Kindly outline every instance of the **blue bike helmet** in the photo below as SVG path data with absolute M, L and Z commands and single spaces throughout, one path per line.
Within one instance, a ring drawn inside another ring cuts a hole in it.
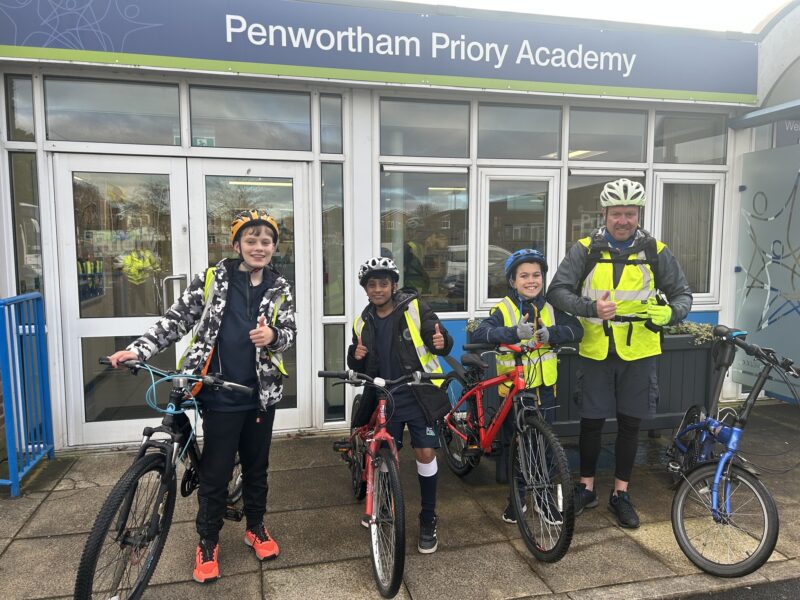
M 548 267 L 545 256 L 538 250 L 530 248 L 516 250 L 506 259 L 504 267 L 505 274 L 507 281 L 513 278 L 516 267 L 522 263 L 533 262 L 540 264 L 543 275 L 547 273 Z

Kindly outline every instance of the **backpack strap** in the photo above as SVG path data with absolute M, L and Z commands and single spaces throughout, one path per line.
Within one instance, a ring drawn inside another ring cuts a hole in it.
M 641 251 L 645 252 L 645 259 L 629 259 L 630 253 L 606 258 L 602 258 L 602 252 L 610 249 L 610 244 L 599 232 L 592 236 L 583 273 L 578 282 L 578 290 L 579 294 L 585 280 L 598 263 L 622 264 L 629 265 L 648 264 L 655 279 L 657 274 L 658 256 L 657 239 L 646 233 L 645 237 L 636 250 L 637 253 Z M 656 278 L 655 283 L 658 288 L 658 282 Z

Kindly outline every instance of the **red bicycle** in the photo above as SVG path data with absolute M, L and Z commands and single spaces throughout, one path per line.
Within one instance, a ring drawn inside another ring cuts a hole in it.
M 334 443 L 334 450 L 340 453 L 349 466 L 353 493 L 359 501 L 366 497 L 365 514 L 369 521 L 373 573 L 379 592 L 383 597 L 390 598 L 396 595 L 403 577 L 405 554 L 405 524 L 403 495 L 400 482 L 397 450 L 393 439 L 386 429 L 391 394 L 389 388 L 402 384 L 419 385 L 434 379 L 443 379 L 444 375 L 415 372 L 393 380 L 388 380 L 348 370 L 343 372 L 319 371 L 319 377 L 340 379 L 345 383 L 356 386 L 371 385 L 377 389 L 377 403 L 368 423 L 358 426 L 354 421 L 361 411 L 362 395 L 356 396 L 352 409 L 350 434 L 348 439 Z
M 570 545 L 574 529 L 573 484 L 566 455 L 555 433 L 546 421 L 538 394 L 532 389 L 527 389 L 523 356 L 536 361 L 538 346 L 521 345 L 467 344 L 462 347 L 469 352 L 461 357 L 461 364 L 448 360 L 453 370 L 445 381 L 446 390 L 453 406 L 439 430 L 440 442 L 451 470 L 459 476 L 467 475 L 479 462 L 481 457 L 498 451 L 500 446 L 496 437 L 508 414 L 513 410 L 514 435 L 510 447 L 509 474 L 510 498 L 520 532 L 530 552 L 538 559 L 545 562 L 556 562 L 565 555 Z M 512 353 L 515 363 L 514 370 L 484 380 L 487 366 L 481 355 L 481 351 L 489 353 Z M 485 390 L 506 384 L 511 386 L 496 413 L 490 416 L 484 398 Z

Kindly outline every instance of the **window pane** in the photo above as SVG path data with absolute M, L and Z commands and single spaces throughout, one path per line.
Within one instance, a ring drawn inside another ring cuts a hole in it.
M 646 161 L 646 145 L 647 113 L 643 111 L 609 111 L 589 109 L 570 109 L 569 160 L 578 160 L 641 162 Z
M 508 286 L 504 273 L 505 260 L 512 252 L 524 248 L 534 248 L 546 252 L 546 215 L 548 200 L 548 183 L 544 181 L 491 180 L 489 192 L 489 236 L 488 259 L 488 298 L 501 298 L 507 295 Z
M 116 369 L 98 364 L 98 357 L 107 356 L 127 346 L 135 340 L 138 336 L 117 336 L 113 337 L 81 338 L 81 348 L 83 371 L 85 418 L 86 423 L 149 418 L 154 418 L 158 415 L 144 401 L 147 390 L 151 383 L 150 377 L 131 377 L 128 369 Z M 175 368 L 176 358 L 174 345 L 153 356 L 148 362 L 159 369 L 170 370 Z M 168 390 L 159 390 L 159 399 L 167 396 Z
M 483 158 L 537 159 L 559 159 L 561 112 L 560 108 L 547 108 L 523 106 L 509 106 L 481 104 L 479 110 L 478 157 Z
M 339 324 L 324 325 L 324 370 L 335 371 L 340 371 L 346 368 L 344 359 L 346 351 L 344 338 L 346 326 Z M 345 420 L 345 385 L 335 385 L 335 380 L 325 378 L 324 382 L 325 388 L 324 396 L 325 400 L 324 411 L 324 422 Z
M 190 91 L 192 145 L 234 148 L 247 148 L 306 151 L 311 150 L 310 95 L 306 93 L 279 92 L 192 87 Z
M 334 153 L 338 154 L 342 153 L 342 101 L 341 96 L 335 95 L 326 95 L 322 94 L 320 98 L 321 143 L 321 152 L 326 153 Z
M 684 270 L 693 293 L 706 293 L 710 291 L 711 249 L 712 239 L 713 208 L 715 184 L 671 183 L 664 183 L 662 239 L 668 246 Z
M 35 141 L 34 126 L 32 81 L 30 76 L 6 76 L 6 105 L 8 109 L 7 121 L 8 139 L 14 141 Z
M 53 140 L 145 144 L 180 145 L 178 85 L 145 84 L 122 82 L 46 78 L 45 84 L 47 140 Z
M 13 216 L 15 259 L 17 279 L 17 292 L 21 294 L 36 291 L 43 292 L 42 281 L 41 237 L 37 180 L 36 155 L 32 153 L 10 153 L 10 181 Z
M 766 149 L 771 149 L 773 146 L 773 123 L 769 123 L 754 128 L 754 150 L 758 151 Z
M 467 174 L 411 173 L 384 173 L 381 178 L 381 241 L 382 253 L 394 259 L 401 271 L 401 285 L 417 288 L 424 299 L 437 311 L 466 311 L 467 283 L 464 253 L 468 239 L 468 209 Z
M 468 142 L 469 104 L 452 102 L 431 102 L 382 99 L 380 105 L 380 140 L 381 154 L 387 156 L 468 157 Z
M 666 163 L 725 164 L 727 128 L 725 115 L 707 115 L 657 112 L 655 118 L 655 144 L 654 161 Z
M 162 315 L 163 303 L 160 283 L 163 278 L 172 274 L 170 198 L 169 176 L 148 174 L 73 172 L 74 223 L 76 235 L 76 271 L 81 318 L 101 318 Z
M 568 250 L 578 240 L 590 234 L 598 228 L 604 226 L 599 198 L 605 183 L 620 178 L 616 176 L 589 176 L 571 175 L 568 180 L 566 240 L 564 251 Z M 644 178 L 629 176 L 630 180 L 644 185 Z M 643 218 L 644 212 L 643 209 L 640 213 L 640 225 Z
M 344 262 L 343 201 L 343 170 L 341 164 L 323 163 L 321 168 L 322 182 L 322 214 L 323 276 L 323 303 L 325 315 L 343 315 L 345 301 L 344 280 L 345 282 Z

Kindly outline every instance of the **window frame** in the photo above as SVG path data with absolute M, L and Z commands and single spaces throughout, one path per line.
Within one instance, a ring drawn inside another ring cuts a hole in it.
M 714 194 L 712 204 L 712 221 L 710 251 L 709 292 L 703 293 L 693 293 L 694 302 L 692 310 L 696 311 L 700 306 L 705 310 L 718 310 L 722 308 L 720 299 L 721 287 L 721 274 L 723 239 L 723 223 L 726 217 L 723 199 L 725 191 L 726 181 L 725 173 L 674 172 L 654 171 L 653 182 L 654 192 L 651 196 L 653 204 L 649 211 L 649 218 L 652 224 L 652 233 L 657 239 L 662 240 L 664 199 L 664 184 L 709 184 L 714 185 Z

